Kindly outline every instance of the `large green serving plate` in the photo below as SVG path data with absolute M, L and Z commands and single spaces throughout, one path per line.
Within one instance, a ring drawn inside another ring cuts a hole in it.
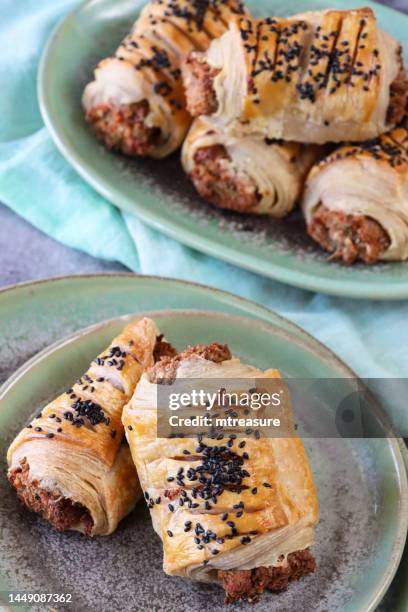
M 392 263 L 368 267 L 361 265 L 350 268 L 328 261 L 326 256 L 307 236 L 299 212 L 283 222 L 238 215 L 215 210 L 199 198 L 181 170 L 178 153 L 165 161 L 131 160 L 106 152 L 95 139 L 84 118 L 81 106 L 81 96 L 84 86 L 92 77 L 92 71 L 98 60 L 112 53 L 137 16 L 143 0 L 91 0 L 81 5 L 63 20 L 53 33 L 44 52 L 38 77 L 38 94 L 43 117 L 56 144 L 65 157 L 94 188 L 118 207 L 136 214 L 147 223 L 179 241 L 206 253 L 280 281 L 311 290 L 352 297 L 386 299 L 408 298 L 408 264 Z M 292 14 L 300 11 L 332 7 L 349 8 L 361 4 L 355 0 L 330 1 L 322 0 L 247 0 L 247 6 L 257 14 Z M 408 17 L 366 0 L 363 5 L 375 7 L 381 26 L 399 39 L 408 43 Z
M 0 292 L 0 382 L 8 378 L 0 391 L 0 446 L 3 475 L 6 447 L 31 413 L 72 382 L 127 321 L 128 317 L 150 312 L 170 341 L 180 348 L 188 343 L 218 341 L 228 343 L 235 354 L 260 367 L 277 366 L 289 377 L 352 377 L 353 373 L 331 352 L 294 325 L 263 308 L 225 293 L 197 285 L 158 278 L 101 275 L 93 277 L 74 277 L 18 286 Z M 402 444 L 398 439 L 354 440 L 305 440 L 315 476 L 320 500 L 321 519 L 317 532 L 316 554 L 320 569 L 315 575 L 293 585 L 291 589 L 278 597 L 269 594 L 253 608 L 255 612 L 299 610 L 300 602 L 302 609 L 319 611 L 364 612 L 374 610 L 387 590 L 398 566 L 404 546 L 408 517 L 407 477 L 404 467 Z M 149 610 L 182 612 L 204 610 L 223 610 L 220 589 L 166 577 L 161 570 L 161 546 L 150 526 L 150 518 L 142 502 L 112 537 L 88 540 L 75 534 L 56 534 L 42 520 L 21 508 L 4 477 L 0 482 L 0 595 L 9 589 L 49 592 L 73 592 L 75 610 Z M 390 591 L 380 609 L 404 611 L 407 603 L 403 574 Z M 381 427 L 382 413 L 373 413 L 372 419 Z M 326 413 L 334 408 L 323 404 L 320 409 Z M 237 605 L 231 610 L 244 610 L 247 605 Z

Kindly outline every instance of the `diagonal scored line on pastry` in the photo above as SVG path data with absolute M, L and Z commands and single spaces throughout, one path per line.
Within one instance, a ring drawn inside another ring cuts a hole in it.
M 40 514 L 58 530 L 73 529 L 88 535 L 108 535 L 115 530 L 120 520 L 132 510 L 141 495 L 140 487 L 128 446 L 124 441 L 124 432 L 121 420 L 123 407 L 131 396 L 144 370 L 152 366 L 155 359 L 165 354 L 172 354 L 172 349 L 162 338 L 154 322 L 145 318 L 127 326 L 103 353 L 93 361 L 88 371 L 65 393 L 46 406 L 19 434 L 8 449 L 9 481 L 14 486 L 21 501 L 30 509 Z
M 252 136 L 235 137 L 202 118 L 197 118 L 194 123 L 183 145 L 182 156 L 183 167 L 202 197 L 218 207 L 244 213 L 265 214 L 275 218 L 282 218 L 292 211 L 300 197 L 307 174 L 314 164 L 322 155 L 322 148 L 314 145 L 303 145 L 296 143 L 285 143 Z
M 349 265 L 360 259 L 368 264 L 379 261 L 408 260 L 408 117 L 398 127 L 376 139 L 353 145 L 344 145 L 314 166 L 307 180 L 302 206 L 309 233 L 324 249 L 332 253 L 333 257 Z
M 255 601 L 265 589 L 284 590 L 289 581 L 315 571 L 315 561 L 308 548 L 314 543 L 314 526 L 318 520 L 318 505 L 311 469 L 301 441 L 297 438 L 266 438 L 252 435 L 242 438 L 232 435 L 219 439 L 201 438 L 157 439 L 158 391 L 160 384 L 170 385 L 180 379 L 263 379 L 280 377 L 276 370 L 262 371 L 242 363 L 232 356 L 227 346 L 215 344 L 207 346 L 190 347 L 175 357 L 164 358 L 144 374 L 123 414 L 123 424 L 156 532 L 163 541 L 164 570 L 168 575 L 188 577 L 195 580 L 220 583 L 224 586 L 227 601 L 242 599 Z
M 131 32 L 123 41 L 113 57 L 102 60 L 95 71 L 95 80 L 86 86 L 83 96 L 83 103 L 88 121 L 92 124 L 98 137 L 105 143 L 106 147 L 131 156 L 144 156 L 162 158 L 173 152 L 181 145 L 192 119 L 186 110 L 186 103 L 181 76 L 181 63 L 188 53 L 195 50 L 205 51 L 212 40 L 227 30 L 229 21 L 233 15 L 242 15 L 247 13 L 239 0 L 151 0 L 142 11 Z
M 209 115 L 230 131 L 240 135 L 247 133 L 260 133 L 269 138 L 312 143 L 340 142 L 346 139 L 360 141 L 375 137 L 395 126 L 402 118 L 408 93 L 408 82 L 403 63 L 401 45 L 389 35 L 378 28 L 375 16 L 370 8 L 347 11 L 330 10 L 306 13 L 289 18 L 271 18 L 259 20 L 246 17 L 232 19 L 229 30 L 211 45 L 206 53 L 192 52 L 184 64 L 183 71 L 189 110 L 193 116 Z

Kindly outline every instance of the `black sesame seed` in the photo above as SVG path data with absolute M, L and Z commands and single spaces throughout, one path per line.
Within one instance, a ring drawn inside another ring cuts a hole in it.
M 169 537 L 173 537 L 173 532 L 171 530 L 167 530 L 167 533 Z
M 263 486 L 266 488 L 272 488 L 272 485 L 266 482 L 262 484 L 264 485 Z
M 172 504 L 168 504 L 168 509 L 171 511 L 169 512 L 174 512 L 174 506 Z
M 47 432 L 46 437 L 51 439 L 52 438 L 54 437 L 54 433 L 48 433 Z

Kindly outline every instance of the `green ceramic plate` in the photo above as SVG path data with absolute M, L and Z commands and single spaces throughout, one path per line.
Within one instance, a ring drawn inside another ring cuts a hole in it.
M 0 380 L 13 375 L 0 392 L 0 441 L 2 461 L 6 447 L 29 414 L 72 381 L 125 322 L 116 318 L 130 312 L 137 313 L 166 308 L 179 309 L 153 315 L 170 340 L 180 347 L 189 342 L 206 342 L 217 339 L 230 344 L 233 352 L 262 368 L 277 363 L 287 376 L 352 376 L 352 372 L 329 351 L 298 328 L 265 309 L 225 293 L 182 282 L 146 277 L 101 275 L 96 277 L 77 277 L 24 285 L 0 292 Z M 407 525 L 407 477 L 403 466 L 402 449 L 398 440 L 307 440 L 307 445 L 317 482 L 322 514 L 316 550 L 320 569 L 316 575 L 294 585 L 292 589 L 278 598 L 268 594 L 253 610 L 296 610 L 301 600 L 305 609 L 362 612 L 374 609 L 390 583 L 402 553 Z M 9 588 L 70 591 L 76 596 L 75 610 L 105 609 L 114 610 L 223 610 L 219 589 L 167 578 L 161 573 L 161 548 L 150 527 L 150 520 L 142 503 L 111 538 L 89 541 L 74 534 L 55 534 L 41 520 L 19 508 L 12 492 L 3 479 L 1 484 L 0 525 L 0 591 Z M 384 610 L 404 610 L 404 593 L 393 590 L 396 606 L 391 609 L 386 602 Z M 33 358 L 15 374 L 16 367 L 54 341 L 55 345 Z M 81 327 L 113 317 L 111 321 L 78 333 Z M 60 340 L 70 332 L 76 332 L 70 339 Z
M 357 265 L 351 269 L 335 263 L 329 263 L 326 257 L 307 236 L 299 212 L 283 223 L 215 210 L 199 198 L 181 170 L 178 153 L 163 162 L 130 160 L 107 153 L 96 141 L 84 120 L 80 100 L 83 87 L 91 78 L 93 68 L 99 59 L 111 53 L 130 26 L 144 2 L 137 0 L 92 0 L 81 5 L 60 24 L 50 38 L 41 63 L 38 84 L 39 99 L 44 119 L 56 144 L 67 159 L 92 186 L 114 204 L 141 217 L 145 222 L 187 245 L 240 266 L 293 285 L 317 291 L 352 297 L 395 299 L 408 297 L 408 265 L 396 263 L 368 267 Z M 332 2 L 324 0 L 248 0 L 247 5 L 259 14 L 287 14 L 315 8 L 320 9 L 330 6 L 351 7 L 360 4 L 354 0 Z M 408 17 L 375 4 L 381 25 L 401 40 L 407 37 Z

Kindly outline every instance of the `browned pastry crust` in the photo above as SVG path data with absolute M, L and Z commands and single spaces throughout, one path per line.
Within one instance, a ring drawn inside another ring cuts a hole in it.
M 184 63 L 182 68 L 184 81 L 187 92 L 187 109 L 193 117 L 197 117 L 205 115 L 209 116 L 215 113 L 218 108 L 218 104 L 214 88 L 214 80 L 220 71 L 199 60 L 194 54 L 190 54 Z
M 145 368 L 154 365 L 154 352 L 158 357 L 174 353 L 170 345 L 166 343 L 151 320 L 142 319 L 128 325 L 92 363 L 89 370 L 65 393 L 43 408 L 15 439 L 8 450 L 9 482 L 16 490 L 18 498 L 30 510 L 39 514 L 58 530 L 76 529 L 87 535 L 107 535 L 115 529 L 118 523 L 134 506 L 140 494 L 140 487 L 127 445 L 123 445 L 124 431 L 121 421 L 123 407 L 133 391 Z
M 391 84 L 390 91 L 390 104 L 388 109 L 387 120 L 388 124 L 397 124 L 403 119 L 408 101 L 408 77 L 405 70 L 402 53 L 402 47 L 399 47 L 399 58 L 400 70 L 398 75 L 394 82 Z
M 189 175 L 200 195 L 209 202 L 220 208 L 234 210 L 240 212 L 249 212 L 257 206 L 261 198 L 254 180 L 245 173 L 236 170 L 224 146 L 218 145 L 200 148 L 194 156 L 194 168 Z
M 382 253 L 386 251 L 390 243 L 388 235 L 378 222 L 368 217 L 361 215 L 351 215 L 336 211 L 330 210 L 320 205 L 308 227 L 308 234 L 326 250 L 332 253 L 332 257 L 340 260 L 349 266 L 359 260 L 369 264 L 376 263 Z
M 358 141 L 374 137 L 391 128 L 402 119 L 408 95 L 408 84 L 400 47 L 395 41 L 378 28 L 375 16 L 371 9 L 364 8 L 348 11 L 331 10 L 307 13 L 290 18 L 257 19 L 243 17 L 231 20 L 230 31 L 212 46 L 206 54 L 192 52 L 183 67 L 188 110 L 193 116 L 218 114 L 218 118 L 224 120 L 228 130 L 236 130 L 247 133 L 260 131 L 270 138 L 319 143 L 343 141 L 345 130 L 349 131 L 349 138 Z M 217 75 L 222 75 L 216 87 L 214 82 Z
M 309 549 L 295 552 L 288 555 L 287 560 L 287 565 L 279 567 L 261 567 L 251 570 L 222 570 L 218 571 L 218 577 L 225 591 L 226 596 L 225 603 L 227 604 L 242 600 L 254 603 L 259 600 L 260 595 L 266 590 L 269 590 L 278 593 L 286 590 L 290 581 L 297 580 L 306 575 L 315 572 L 316 566 L 316 562 Z
M 231 17 L 247 13 L 239 0 L 149 0 L 129 34 L 121 43 L 114 56 L 101 61 L 95 71 L 95 80 L 85 87 L 83 102 L 87 119 L 94 128 L 97 136 L 108 148 L 132 156 L 147 156 L 162 158 L 176 150 L 181 145 L 192 118 L 187 112 L 181 73 L 181 65 L 188 53 L 194 50 L 205 51 L 213 39 L 218 37 L 227 29 Z
M 161 136 L 160 129 L 146 126 L 145 120 L 149 112 L 149 102 L 145 100 L 133 104 L 117 106 L 110 104 L 100 104 L 90 109 L 86 115 L 87 121 L 93 126 L 97 138 L 102 141 L 108 150 L 113 150 L 129 156 L 148 156 L 159 143 Z
M 300 438 L 268 438 L 251 429 L 241 438 L 234 433 L 200 434 L 193 437 L 157 438 L 157 428 L 159 415 L 158 384 L 191 378 L 221 380 L 236 379 L 237 383 L 245 377 L 268 379 L 279 378 L 279 372 L 271 369 L 263 371 L 243 363 L 232 355 L 227 346 L 215 343 L 208 346 L 189 347 L 175 358 L 165 357 L 142 377 L 132 399 L 124 410 L 122 420 L 155 530 L 163 542 L 164 570 L 167 574 L 223 584 L 228 602 L 243 599 L 256 601 L 266 588 L 277 591 L 285 589 L 289 582 L 315 570 L 315 562 L 308 549 L 314 543 L 314 526 L 318 520 L 317 498 L 310 466 Z M 243 572 L 238 568 L 252 568 Z
M 215 363 L 219 363 L 231 359 L 231 355 L 228 346 L 215 343 L 205 346 L 206 345 L 188 346 L 183 352 L 169 356 L 164 357 L 154 365 L 149 372 L 149 378 L 151 383 L 168 384 L 172 384 L 176 377 L 178 367 L 181 361 L 190 357 L 196 355 Z
M 210 66 L 200 60 L 200 58 L 191 53 L 183 65 L 183 77 L 187 92 L 187 109 L 193 117 L 214 115 L 218 109 L 218 103 L 214 87 L 214 80 L 220 72 L 220 70 Z M 387 122 L 391 124 L 396 124 L 400 122 L 403 117 L 408 98 L 408 80 L 402 57 L 402 47 L 399 51 L 400 59 L 400 71 L 397 77 L 391 85 L 390 90 L 390 102 L 387 114 Z M 249 90 L 254 89 L 255 83 L 253 76 L 249 81 Z M 303 89 L 306 91 L 307 87 Z
M 93 521 L 88 510 L 78 503 L 64 497 L 56 491 L 51 492 L 43 489 L 39 486 L 39 482 L 35 480 L 30 480 L 29 473 L 30 467 L 25 457 L 20 463 L 20 467 L 14 469 L 9 472 L 8 477 L 9 482 L 16 490 L 17 495 L 20 501 L 31 511 L 39 514 L 53 526 L 57 531 L 64 531 L 73 528 L 80 524 L 83 528 L 86 535 L 91 535 L 93 525 Z

